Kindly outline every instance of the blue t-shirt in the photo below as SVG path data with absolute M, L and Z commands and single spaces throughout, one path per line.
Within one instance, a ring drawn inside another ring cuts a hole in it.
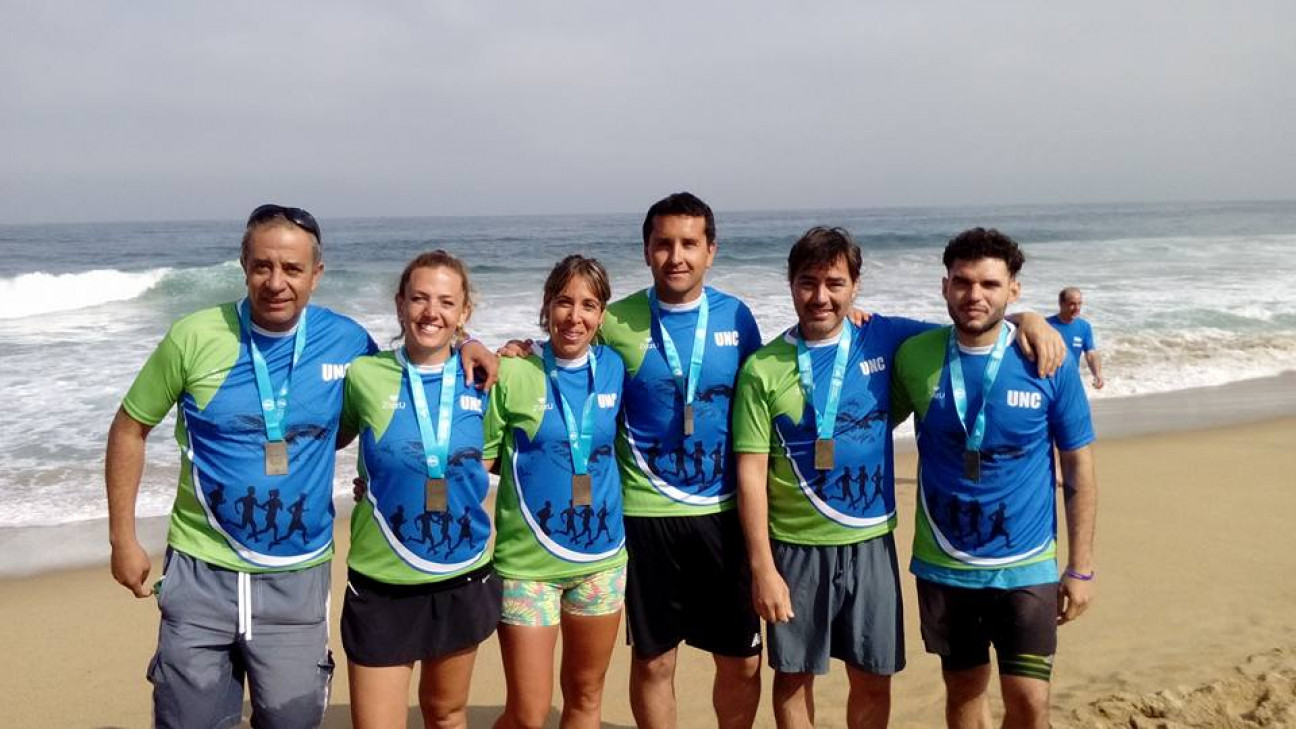
M 588 358 L 569 367 L 558 361 L 558 387 L 578 426 L 582 425 L 582 408 L 591 397 L 592 431 L 588 467 L 591 489 L 590 504 L 579 504 L 573 497 L 573 467 L 570 442 L 561 404 L 539 356 L 503 360 L 486 419 L 484 458 L 501 460 L 496 512 L 495 568 L 504 577 L 534 580 L 551 580 L 593 573 L 625 562 L 621 483 L 615 461 L 614 448 L 624 374 L 622 359 L 608 347 L 594 344 L 588 352 L 597 360 L 592 391 Z
M 919 448 L 919 512 L 911 570 L 919 577 L 937 582 L 970 587 L 1015 587 L 1056 581 L 1055 541 L 1056 531 L 1053 444 L 1064 452 L 1081 448 L 1094 440 L 1089 408 L 1075 361 L 1069 357 L 1052 377 L 1042 379 L 1016 346 L 1009 345 L 986 407 L 986 432 L 980 451 L 980 478 L 974 481 L 965 477 L 964 455 L 966 438 L 982 400 L 981 386 L 989 351 L 972 353 L 959 349 L 968 396 L 966 428 L 958 421 L 942 339 L 915 357 L 941 358 L 930 371 L 939 371 L 937 385 L 924 409 L 920 403 L 916 430 Z M 927 370 L 906 359 L 907 346 L 900 355 L 900 369 Z M 896 374 L 902 387 L 913 375 L 902 370 Z M 923 394 L 911 391 L 908 396 L 915 401 Z
M 332 548 L 334 454 L 346 371 L 353 358 L 375 351 L 376 345 L 356 322 L 323 308 L 310 305 L 304 313 L 308 339 L 300 361 L 292 367 L 295 335 L 254 330 L 251 335 L 266 361 L 275 393 L 292 373 L 284 431 L 290 470 L 284 475 L 266 475 L 266 433 L 257 385 L 246 337 L 242 335 L 236 303 L 195 312 L 177 322 L 144 367 L 122 405 L 135 420 L 151 425 L 161 421 L 172 405 L 179 403 L 176 433 L 182 456 L 180 481 L 168 539 L 170 546 L 201 560 L 237 571 L 299 569 L 328 559 Z
M 359 469 L 369 486 L 365 497 L 352 516 L 352 542 L 348 562 L 352 570 L 395 585 L 428 582 L 465 573 L 486 563 L 492 522 L 483 506 L 489 483 L 482 462 L 484 416 L 489 396 L 464 383 L 462 368 L 456 364 L 451 374 L 454 391 L 445 479 L 446 509 L 429 510 L 424 449 L 401 350 L 358 359 L 348 371 L 342 423 L 348 430 L 360 433 Z M 421 368 L 418 376 L 430 410 L 433 428 L 438 427 L 438 411 L 446 373 L 442 367 Z
M 1047 318 L 1047 322 L 1061 335 L 1065 343 L 1078 363 L 1082 361 L 1084 353 L 1097 349 L 1091 325 L 1087 320 L 1078 317 L 1067 323 L 1063 323 L 1057 314 Z
M 760 346 L 760 334 L 750 310 L 739 299 L 707 286 L 708 318 L 703 365 L 694 398 L 694 433 L 683 434 L 684 398 L 667 361 L 658 328 L 654 326 L 646 289 L 610 305 L 600 332 L 601 340 L 622 355 L 626 368 L 624 421 L 617 450 L 625 492 L 626 515 L 636 516 L 680 516 L 699 515 L 733 508 L 736 485 L 729 439 L 732 402 L 738 373 L 743 361 Z M 670 334 L 687 377 L 694 345 L 700 300 L 680 306 L 661 305 L 661 325 Z
M 852 338 L 834 431 L 834 462 L 832 470 L 815 469 L 816 412 L 824 412 L 836 357 L 838 340 L 808 343 L 814 379 L 813 410 L 805 397 L 798 370 L 796 337 L 791 331 L 757 351 L 745 365 L 739 379 L 739 393 L 734 414 L 734 450 L 739 453 L 770 453 L 771 457 L 767 485 L 771 536 L 781 541 L 795 544 L 834 545 L 853 543 L 885 534 L 895 527 L 894 469 L 890 414 L 890 372 L 895 353 L 904 340 L 936 326 L 915 320 L 874 315 L 862 328 L 847 322 Z

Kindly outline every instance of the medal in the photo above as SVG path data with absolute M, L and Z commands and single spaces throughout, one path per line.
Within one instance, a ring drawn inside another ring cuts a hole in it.
M 459 369 L 458 353 L 453 350 L 442 367 L 436 424 L 434 428 L 432 413 L 422 377 L 416 365 L 409 360 L 408 353 L 403 346 L 398 352 L 398 359 L 403 365 L 420 437 L 425 472 L 427 476 L 425 483 L 425 510 L 429 512 L 448 512 L 448 488 L 446 479 L 455 394 Z
M 647 293 L 651 314 L 651 323 L 661 341 L 661 351 L 667 363 L 683 402 L 682 431 L 685 438 L 694 435 L 695 430 L 694 409 L 693 404 L 698 384 L 701 378 L 702 366 L 706 343 L 706 336 L 709 319 L 709 307 L 708 298 L 704 289 L 698 308 L 698 317 L 695 325 L 693 347 L 691 352 L 688 372 L 686 373 L 676 346 L 666 326 L 662 323 L 660 306 L 654 289 L 649 288 Z
M 820 438 L 815 440 L 814 469 L 828 471 L 833 470 L 835 458 L 835 440 Z
M 997 340 L 989 355 L 981 382 L 981 399 L 976 411 L 971 417 L 972 425 L 968 428 L 969 414 L 968 394 L 964 378 L 962 362 L 955 333 L 950 332 L 947 342 L 946 362 L 956 415 L 966 435 L 965 446 L 963 453 L 963 479 L 974 482 L 979 481 L 981 473 L 981 450 L 987 427 L 987 405 L 1009 341 L 1010 329 L 1007 324 L 1002 324 Z
M 573 506 L 592 506 L 592 486 L 590 474 L 585 474 L 573 474 L 571 482 L 571 499 Z
M 964 473 L 964 478 L 974 482 L 979 481 L 980 475 L 980 451 L 964 451 L 963 459 Z
M 265 442 L 265 473 L 269 476 L 287 475 L 289 463 L 286 442 L 282 440 L 275 440 Z
M 269 367 L 252 334 L 250 303 L 239 307 L 241 337 L 245 338 L 253 368 L 267 440 L 264 449 L 265 475 L 270 476 L 288 475 L 289 461 L 284 427 L 292 374 L 302 356 L 306 342 L 307 315 L 304 311 L 296 323 L 292 359 L 279 392 L 275 393 L 272 386 Z
M 431 512 L 443 512 L 448 510 L 448 495 L 447 482 L 445 478 L 427 478 L 425 488 L 425 510 Z
M 577 423 L 576 414 L 559 387 L 558 369 L 551 345 L 546 342 L 542 354 L 545 368 L 568 435 L 572 473 L 571 480 L 571 499 L 573 507 L 592 507 L 592 481 L 589 471 L 590 455 L 592 451 L 597 381 L 597 352 L 588 351 L 588 365 L 590 372 L 590 386 L 581 410 L 581 420 Z
M 835 427 L 852 341 L 852 331 L 849 323 L 844 323 L 835 347 L 832 371 L 823 411 L 816 408 L 814 399 L 815 387 L 812 356 L 803 338 L 797 334 L 797 368 L 806 404 L 813 415 L 817 436 L 814 443 L 814 469 L 818 471 L 832 471 L 835 467 Z

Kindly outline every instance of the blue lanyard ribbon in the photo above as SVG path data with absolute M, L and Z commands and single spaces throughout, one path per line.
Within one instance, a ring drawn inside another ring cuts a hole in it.
M 959 422 L 967 436 L 965 448 L 966 452 L 979 452 L 984 438 L 986 429 L 986 405 L 992 387 L 996 379 L 1005 354 L 1009 338 L 1009 325 L 1002 323 L 998 339 L 991 352 L 984 372 L 980 402 L 971 431 L 967 430 L 968 400 L 956 333 L 950 330 L 947 347 L 947 366 L 949 370 L 952 393 Z
M 560 389 L 558 375 L 559 371 L 551 345 L 547 341 L 543 347 L 543 359 L 545 370 L 554 390 L 556 400 L 568 433 L 573 470 L 575 475 L 584 475 L 588 473 L 588 464 L 592 448 L 593 426 L 593 411 L 596 398 L 596 358 L 593 349 L 588 350 L 588 360 L 590 376 L 590 390 L 583 404 L 580 428 L 578 428 L 573 410 Z
M 427 472 L 429 478 L 444 478 L 448 463 L 449 445 L 457 377 L 459 369 L 459 354 L 453 350 L 443 366 L 437 423 L 434 431 L 431 416 L 422 379 L 417 366 L 410 361 L 407 351 L 402 347 L 402 358 L 419 429 Z
M 286 416 L 292 374 L 303 353 L 306 343 L 307 313 L 304 309 L 298 319 L 295 333 L 293 354 L 289 370 L 277 395 L 274 393 L 268 366 L 254 339 L 250 311 L 251 303 L 245 300 L 239 308 L 241 330 L 249 349 L 254 371 L 268 441 L 284 441 L 283 422 Z
M 648 288 L 648 295 L 653 325 L 660 337 L 664 355 L 670 368 L 676 385 L 687 407 L 693 403 L 701 373 L 706 341 L 706 335 L 709 322 L 709 303 L 704 289 L 700 301 L 688 374 L 686 379 L 679 353 L 667 329 L 662 322 L 661 308 L 654 289 Z
M 843 323 L 837 347 L 831 378 L 824 409 L 821 413 L 814 404 L 815 387 L 811 351 L 798 331 L 796 336 L 797 348 L 797 362 L 801 385 L 808 403 L 815 414 L 817 437 L 822 440 L 831 440 L 834 436 L 836 420 L 852 341 L 852 331 L 849 323 Z

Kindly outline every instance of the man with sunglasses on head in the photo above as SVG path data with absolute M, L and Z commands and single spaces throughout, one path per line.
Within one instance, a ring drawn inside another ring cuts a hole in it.
M 322 720 L 334 664 L 327 646 L 327 613 L 332 545 L 334 456 L 345 371 L 352 358 L 377 351 L 375 343 L 357 322 L 308 302 L 323 273 L 319 225 L 309 212 L 267 204 L 253 211 L 246 224 L 240 259 L 248 287 L 245 299 L 192 313 L 175 322 L 142 369 L 117 412 L 108 436 L 106 475 L 113 577 L 138 598 L 156 594 L 161 613 L 158 648 L 146 674 L 154 687 L 154 723 L 160 727 L 228 727 L 241 721 L 244 677 L 249 683 L 254 727 L 317 727 Z M 181 453 L 179 485 L 171 516 L 163 579 L 149 589 L 150 560 L 137 538 L 134 513 L 149 432 L 178 404 L 176 437 Z M 226 488 L 255 497 L 252 524 L 237 525 L 218 516 L 217 506 Z

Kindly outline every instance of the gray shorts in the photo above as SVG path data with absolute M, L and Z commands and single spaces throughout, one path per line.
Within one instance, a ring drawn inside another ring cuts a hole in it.
M 327 704 L 333 661 L 327 646 L 330 567 L 328 563 L 297 571 L 252 574 L 236 572 L 208 564 L 183 553 L 169 549 L 158 599 L 161 615 L 158 648 L 146 674 L 154 687 L 154 724 L 158 727 L 185 727 L 222 728 L 237 725 L 242 717 L 244 677 L 250 688 L 253 726 L 275 729 L 318 728 Z
M 878 675 L 892 675 L 905 666 L 902 605 L 897 561 L 893 534 L 845 546 L 811 546 L 772 542 L 775 564 L 790 590 L 794 619 L 786 623 L 767 624 L 770 668 L 783 673 L 827 674 L 830 658 L 837 658 L 858 669 Z

